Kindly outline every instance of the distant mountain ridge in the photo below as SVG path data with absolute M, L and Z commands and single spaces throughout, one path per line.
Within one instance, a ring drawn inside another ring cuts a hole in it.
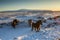
M 12 17 L 20 15 L 26 16 L 24 15 L 33 16 L 55 16 L 60 15 L 60 11 L 56 11 L 48 10 L 36 10 L 24 9 L 21 9 L 17 10 L 5 11 L 0 12 L 0 17 Z
M 43 12 L 41 11 L 46 12 L 52 12 L 52 10 L 36 10 L 24 9 L 18 9 L 20 10 L 16 10 L 6 11 L 0 11 L 3 12 Z

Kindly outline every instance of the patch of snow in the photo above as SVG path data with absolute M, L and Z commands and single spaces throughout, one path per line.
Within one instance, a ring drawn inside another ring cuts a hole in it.
M 0 28 L 0 40 L 57 40 L 55 39 L 60 38 L 60 25 L 59 25 L 52 27 L 48 28 L 50 27 L 46 28 L 45 27 L 50 23 L 56 22 L 53 20 L 47 20 L 47 22 L 42 24 L 44 25 L 41 26 L 41 28 L 39 32 L 31 31 L 31 27 L 29 26 L 27 22 L 24 22 L 25 21 L 27 21 L 29 19 L 37 20 L 38 19 L 32 16 L 18 16 L 5 20 L 0 20 L 0 23 L 3 23 L 1 22 L 5 23 L 10 22 L 15 18 L 19 20 L 23 21 L 22 23 L 19 23 L 19 25 L 17 25 L 15 29 L 11 27 L 13 26 L 9 25 L 5 25 L 7 24 L 3 25 L 2 24 L 3 28 Z

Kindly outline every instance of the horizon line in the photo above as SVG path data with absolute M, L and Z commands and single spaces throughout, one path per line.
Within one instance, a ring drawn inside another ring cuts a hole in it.
M 7 11 L 12 11 L 23 10 L 21 9 L 15 9 L 17 10 L 11 9 L 13 10 L 1 10 L 0 12 Z M 23 9 L 26 10 L 48 10 L 50 9 Z M 60 11 L 60 10 L 50 10 L 51 11 Z

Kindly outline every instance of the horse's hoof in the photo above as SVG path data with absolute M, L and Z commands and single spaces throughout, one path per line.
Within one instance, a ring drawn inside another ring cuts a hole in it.
M 35 31 L 38 32 L 40 31 Z
M 33 31 L 32 29 L 31 31 Z
M 14 27 L 13 27 L 14 29 L 16 28 Z

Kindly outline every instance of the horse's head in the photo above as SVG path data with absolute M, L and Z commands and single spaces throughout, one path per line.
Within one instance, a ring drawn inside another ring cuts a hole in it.
M 31 27 L 32 24 L 32 19 L 29 19 L 28 22 Z
M 19 20 L 15 19 L 12 21 L 17 23 L 20 22 Z
M 42 20 L 38 20 L 37 23 L 42 25 Z
M 28 22 L 32 22 L 32 19 L 29 19 Z

